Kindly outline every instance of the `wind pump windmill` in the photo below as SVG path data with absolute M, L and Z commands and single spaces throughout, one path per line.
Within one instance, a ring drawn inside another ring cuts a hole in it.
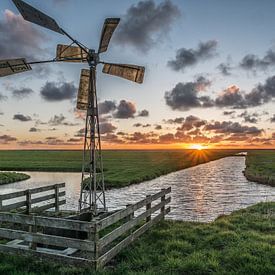
M 110 40 L 120 20 L 119 18 L 107 18 L 104 23 L 98 50 L 90 49 L 85 46 L 71 36 L 59 26 L 55 20 L 21 0 L 12 0 L 25 20 L 29 21 L 36 24 L 66 36 L 72 41 L 70 45 L 57 45 L 56 57 L 51 60 L 28 62 L 23 58 L 0 61 L 0 77 L 31 70 L 31 65 L 38 64 L 56 62 L 85 62 L 89 65 L 89 69 L 82 69 L 80 78 L 80 82 L 77 99 L 77 109 L 86 111 L 85 133 L 82 168 L 81 185 L 81 189 L 79 201 L 79 211 L 91 211 L 95 215 L 102 211 L 106 211 L 105 191 L 103 167 L 102 162 L 101 145 L 96 85 L 96 69 L 98 64 L 103 64 L 103 68 L 102 72 L 108 74 L 124 78 L 137 83 L 143 83 L 145 68 L 140 66 L 132 65 L 107 63 L 100 61 L 99 54 L 107 51 Z

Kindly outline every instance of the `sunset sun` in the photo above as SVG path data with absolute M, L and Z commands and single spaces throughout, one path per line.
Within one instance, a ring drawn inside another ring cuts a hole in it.
M 199 150 L 206 149 L 207 147 L 200 144 L 194 144 L 190 146 L 190 149 L 194 149 Z

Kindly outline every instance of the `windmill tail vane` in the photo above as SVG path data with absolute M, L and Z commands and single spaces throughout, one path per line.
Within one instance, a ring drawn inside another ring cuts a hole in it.
M 77 109 L 86 111 L 85 131 L 84 142 L 82 166 L 81 187 L 79 202 L 79 209 L 81 212 L 86 211 L 92 211 L 95 215 L 101 212 L 107 211 L 105 196 L 105 189 L 101 145 L 101 141 L 99 123 L 99 117 L 96 86 L 96 70 L 98 64 L 103 64 L 102 73 L 120 77 L 138 83 L 142 83 L 144 78 L 145 68 L 141 66 L 125 64 L 120 64 L 108 63 L 100 61 L 100 54 L 107 51 L 112 36 L 119 23 L 120 18 L 109 18 L 105 19 L 97 52 L 88 48 L 72 37 L 58 25 L 54 19 L 42 12 L 21 0 L 12 0 L 24 19 L 31 22 L 66 36 L 71 40 L 71 44 L 67 45 L 57 45 L 56 54 L 55 58 L 50 60 L 27 62 L 25 58 L 21 58 L 4 60 L 0 60 L 0 77 L 11 75 L 27 71 L 32 70 L 31 65 L 56 62 L 73 62 L 88 63 L 89 69 L 81 69 L 79 88 L 77 98 Z

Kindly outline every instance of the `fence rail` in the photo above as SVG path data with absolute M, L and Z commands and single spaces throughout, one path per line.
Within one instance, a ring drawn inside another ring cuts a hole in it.
M 25 244 L 25 248 L 22 244 L 17 246 L 9 244 L 0 244 L 0 251 L 15 253 L 24 253 L 54 258 L 60 260 L 73 263 L 79 262 L 94 265 L 96 268 L 104 265 L 119 253 L 124 248 L 135 240 L 152 226 L 164 218 L 166 214 L 170 212 L 170 207 L 166 206 L 171 202 L 171 198 L 166 196 L 171 192 L 171 188 L 166 188 L 155 194 L 150 195 L 140 201 L 101 219 L 95 218 L 90 221 L 80 221 L 71 217 L 65 218 L 57 218 L 4 212 L 0 212 L 0 225 L 5 223 L 5 226 L 0 226 L 0 238 L 11 240 L 20 240 Z M 44 196 L 39 200 L 36 198 L 29 201 L 41 202 L 43 197 L 54 198 L 49 195 Z M 8 194 L 3 198 L 17 198 L 12 195 Z M 70 254 L 63 253 L 66 249 L 74 252 Z M 27 193 L 17 192 L 21 196 Z M 49 252 L 49 247 L 56 250 Z M 61 184 L 58 189 L 65 186 Z M 73 255 L 77 250 L 77 256 Z M 44 188 L 48 191 L 52 189 Z
M 66 194 L 65 191 L 60 191 L 60 189 L 65 187 L 65 183 L 61 183 L 53 185 L 46 186 L 19 191 L 7 194 L 0 195 L 0 212 L 15 210 L 22 210 L 28 214 L 35 212 L 41 212 L 55 207 L 55 211 L 59 211 L 59 206 L 60 206 L 66 203 L 66 199 L 59 199 L 64 198 Z M 48 201 L 53 201 L 46 204 L 40 205 L 36 204 L 47 202 Z M 50 192 L 54 192 L 51 194 L 43 194 L 45 192 Z M 42 193 L 41 197 L 36 194 L 39 194 Z M 35 193 L 36 197 L 34 199 L 33 196 Z M 16 200 L 16 202 L 13 201 Z

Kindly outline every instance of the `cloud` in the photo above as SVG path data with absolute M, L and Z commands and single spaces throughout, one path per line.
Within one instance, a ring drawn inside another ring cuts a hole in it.
M 259 106 L 272 101 L 275 97 L 275 75 L 266 79 L 264 83 L 256 85 L 250 92 L 241 91 L 239 87 L 235 85 L 231 85 L 220 93 L 217 97 L 213 99 L 208 96 L 200 96 L 199 92 L 206 89 L 211 83 L 203 77 L 199 77 L 195 82 L 179 83 L 170 91 L 165 93 L 166 104 L 174 110 L 186 111 L 192 108 L 201 108 L 216 107 L 223 108 L 225 107 L 235 109 L 242 109 Z
M 99 103 L 98 106 L 100 118 L 100 123 L 107 122 L 111 117 L 118 118 L 126 118 L 124 119 L 130 118 L 134 118 L 137 111 L 134 103 L 126 100 L 120 100 L 120 103 L 118 104 L 114 101 L 109 100 L 105 100 L 105 101 Z M 149 111 L 148 111 L 144 109 L 144 110 L 139 111 L 136 117 L 145 117 L 149 116 Z
M 171 0 L 166 0 L 158 4 L 157 4 L 152 0 L 146 0 L 144 1 L 139 1 L 136 5 L 132 5 L 127 11 L 127 12 L 123 17 L 118 28 L 114 37 L 114 41 L 118 44 L 123 45 L 128 45 L 132 46 L 141 51 L 147 51 L 151 49 L 155 45 L 156 45 L 160 38 L 166 36 L 169 31 L 171 27 L 173 22 L 180 16 L 180 12 L 177 6 L 173 4 Z
M 101 139 L 102 141 L 107 142 L 111 144 L 124 144 L 125 142 L 121 139 L 119 138 L 117 134 L 110 133 L 106 133 L 108 134 L 102 136 Z
M 16 114 L 13 116 L 13 120 L 18 120 L 23 122 L 32 121 L 32 118 L 30 116 L 26 116 L 22 114 Z
M 209 144 L 218 144 L 226 146 L 229 144 L 233 145 L 237 143 L 244 145 L 249 144 L 252 142 L 259 145 L 272 145 L 272 138 L 263 136 L 264 130 L 259 128 L 248 126 L 237 122 L 229 121 L 208 121 L 192 115 L 190 115 L 184 118 L 167 120 L 170 124 L 174 124 L 178 127 L 172 131 L 174 132 L 163 133 L 159 133 L 152 131 L 145 132 L 137 131 L 130 133 L 120 132 L 114 133 L 115 129 L 110 125 L 112 127 L 107 127 L 109 130 L 102 134 L 102 141 L 115 144 L 164 144 L 201 143 L 206 145 Z M 77 132 L 76 137 L 82 137 L 84 133 L 84 127 Z M 137 123 L 133 126 L 140 127 L 149 126 L 145 124 Z M 48 138 L 55 139 L 54 137 L 50 137 Z
M 192 108 L 203 108 L 212 107 L 215 103 L 207 96 L 199 96 L 199 92 L 205 90 L 211 84 L 210 81 L 203 77 L 199 77 L 193 82 L 182 83 L 178 83 L 171 91 L 166 92 L 164 97 L 167 105 L 171 107 L 174 110 L 179 110 L 186 111 Z
M 33 93 L 35 92 L 32 89 L 28 88 L 19 88 L 21 89 L 16 89 L 12 90 L 13 97 L 17 98 L 18 99 L 22 99 L 28 97 Z
M 106 100 L 102 102 L 101 102 L 98 104 L 99 114 L 107 114 L 115 110 L 116 108 L 116 103 L 114 101 Z
M 52 126 L 62 125 L 64 122 L 66 118 L 64 118 L 66 117 L 62 114 L 58 115 L 54 115 L 54 117 L 49 120 L 48 124 Z
M 62 82 L 58 83 L 54 82 L 46 82 L 46 84 L 41 88 L 40 93 L 43 99 L 47 101 L 52 102 L 66 100 L 71 100 L 75 98 L 77 89 L 73 83 L 74 82 Z
M 36 30 L 33 24 L 24 20 L 21 15 L 16 15 L 11 11 L 6 9 L 4 12 L 4 18 L 0 22 L 0 31 L 1 35 L 0 44 L 0 58 L 3 59 L 16 58 L 20 58 L 25 57 L 34 60 L 44 52 L 41 48 L 46 38 L 44 33 L 40 31 Z
M 112 133 L 118 128 L 116 127 L 112 124 L 107 122 L 105 123 L 100 123 L 100 133 L 104 135 L 104 134 L 111 133 Z
M 258 84 L 250 93 L 246 94 L 245 98 L 248 106 L 258 106 L 268 102 L 275 98 L 275 76 L 274 76 L 267 78 L 264 84 Z
M 24 140 L 22 141 L 18 141 L 18 144 L 21 146 L 36 145 L 41 145 L 45 144 L 41 141 L 36 141 Z
M 215 121 L 206 125 L 205 124 L 204 130 L 207 131 L 213 131 L 216 133 L 226 133 L 228 134 L 235 133 L 241 134 L 239 133 L 253 135 L 258 135 L 262 133 L 264 129 L 260 129 L 254 126 L 250 127 L 251 126 L 241 125 L 241 124 L 237 122 L 227 121 L 223 121 L 221 122 L 219 121 Z
M 66 126 L 75 126 L 79 125 L 79 123 L 75 123 L 69 122 L 66 121 L 66 117 L 62 114 L 58 115 L 53 115 L 55 116 L 51 118 L 48 123 L 51 126 L 57 126 L 61 125 Z
M 182 122 L 186 119 L 183 117 L 177 117 L 179 118 L 172 119 L 164 120 L 165 123 L 172 124 L 179 124 L 184 123 Z
M 62 140 L 56 137 L 50 137 L 52 136 L 48 137 L 45 138 L 47 146 L 48 145 L 66 145 L 66 143 L 64 143 L 64 140 Z
M 215 102 L 216 106 L 221 107 L 229 107 L 240 108 L 244 108 L 246 104 L 245 101 L 243 94 L 240 90 L 240 88 L 235 85 L 232 85 L 223 91 L 215 100 Z
M 177 142 L 174 136 L 175 135 L 171 133 L 167 133 L 167 134 L 160 135 L 158 139 L 159 139 L 158 142 L 162 144 L 172 143 Z
M 71 142 L 75 143 L 83 141 L 82 140 L 82 138 L 71 138 L 67 140 L 67 142 Z
M 41 79 L 42 78 L 48 78 L 50 74 L 52 74 L 53 71 L 49 64 L 35 64 L 35 67 L 32 68 L 32 72 L 34 73 L 36 77 Z
M 155 128 L 155 130 L 161 130 L 162 128 L 162 126 L 160 125 L 156 125 Z
M 175 109 L 184 111 L 192 108 L 207 107 L 216 107 L 223 108 L 225 107 L 235 109 L 242 109 L 260 106 L 264 104 L 272 101 L 275 97 L 275 75 L 266 79 L 264 83 L 256 85 L 250 92 L 241 91 L 239 87 L 235 85 L 230 86 L 224 90 L 214 99 L 207 96 L 199 96 L 199 91 L 196 85 L 196 82 L 178 83 L 175 88 L 171 91 L 165 93 L 166 104 L 175 110 Z
M 13 141 L 15 141 L 18 139 L 9 135 L 1 135 L 0 138 L 0 144 L 8 144 Z
M 236 111 L 225 111 L 224 110 L 223 115 L 227 116 L 228 115 L 232 115 L 236 113 Z
M 188 131 L 194 128 L 198 128 L 204 125 L 206 125 L 207 121 L 205 120 L 203 120 L 195 116 L 191 115 L 189 116 L 187 116 L 183 122 L 180 127 L 177 128 L 178 131 Z
M 217 68 L 220 72 L 222 75 L 227 76 L 231 75 L 231 72 L 232 68 L 229 63 L 222 63 L 218 65 Z
M 128 143 L 138 144 L 142 143 L 145 144 L 150 143 L 154 143 L 156 135 L 155 133 L 151 132 L 147 133 L 135 132 L 125 137 L 125 139 L 127 142 Z
M 145 110 L 140 111 L 138 114 L 138 116 L 143 117 L 148 117 L 149 115 L 149 111 L 144 109 Z
M 257 55 L 251 54 L 244 56 L 240 63 L 240 66 L 241 68 L 249 71 L 250 70 L 254 71 L 259 70 L 265 70 L 269 68 L 270 67 L 275 65 L 275 52 L 272 50 L 268 50 L 266 54 L 263 58 L 259 58 Z
M 200 42 L 197 48 L 198 49 L 190 49 L 182 48 L 178 50 L 177 49 L 176 58 L 173 60 L 168 61 L 167 65 L 172 69 L 175 71 L 183 71 L 188 67 L 194 66 L 195 65 L 200 62 L 211 58 L 215 56 L 216 55 L 217 41 L 213 40 L 211 40 L 204 42 Z
M 29 130 L 29 132 L 40 132 L 41 130 L 35 127 L 31 127 Z
M 135 113 L 136 113 L 136 108 L 134 104 L 134 103 L 125 100 L 121 100 L 119 104 L 115 113 L 114 112 L 114 116 L 115 118 L 124 119 L 133 118 Z
M 180 143 L 182 142 L 187 143 L 206 143 L 204 144 L 213 143 L 219 143 L 225 140 L 232 141 L 246 141 L 248 144 L 252 138 L 261 136 L 263 134 L 263 130 L 256 127 L 252 127 L 235 122 L 229 121 L 209 121 L 190 115 L 184 119 L 183 123 L 177 128 L 175 133 L 173 142 Z
M 253 123 L 257 123 L 258 121 L 258 117 L 260 116 L 259 114 L 255 112 L 251 114 L 250 114 L 246 111 L 243 112 L 237 116 L 240 117 L 244 119 L 244 122 Z
M 78 130 L 74 136 L 77 137 L 84 137 L 85 135 L 85 128 L 80 128 L 82 129 Z
M 133 124 L 133 127 L 141 127 L 146 128 L 151 126 L 151 124 L 146 124 L 137 123 Z
M 271 123 L 275 123 L 275 114 L 273 114 L 273 115 L 270 119 L 270 121 Z

